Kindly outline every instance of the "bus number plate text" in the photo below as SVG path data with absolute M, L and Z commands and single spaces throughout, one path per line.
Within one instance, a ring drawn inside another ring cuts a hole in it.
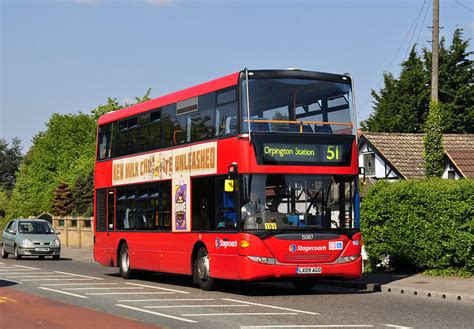
M 298 274 L 318 274 L 322 273 L 322 267 L 297 267 L 296 272 Z

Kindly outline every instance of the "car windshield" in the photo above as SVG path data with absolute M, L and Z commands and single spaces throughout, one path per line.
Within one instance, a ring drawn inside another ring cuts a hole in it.
M 262 175 L 242 175 L 242 202 L 241 214 L 242 226 L 244 230 L 277 230 L 281 229 L 302 230 L 310 228 L 322 228 L 326 229 L 349 228 L 355 228 L 355 198 L 356 180 L 355 176 L 329 175 L 296 175 L 274 174 Z
M 19 223 L 19 232 L 23 234 L 54 234 L 54 231 L 50 224 L 46 222 L 40 221 L 22 221 L 20 222 Z
M 243 98 L 241 111 L 242 123 L 242 132 L 247 133 L 250 126 L 252 132 L 293 133 L 324 134 L 354 134 L 351 111 L 351 84 L 319 80 L 287 78 L 283 79 L 257 78 L 249 80 L 248 90 L 249 110 L 246 104 L 247 98 Z M 246 81 L 242 80 L 242 90 L 246 92 Z

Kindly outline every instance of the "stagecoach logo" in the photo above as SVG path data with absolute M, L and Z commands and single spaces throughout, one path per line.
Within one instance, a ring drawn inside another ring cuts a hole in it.
M 306 253 L 310 251 L 324 251 L 327 249 L 326 246 L 306 246 L 291 244 L 288 249 L 289 249 L 290 252 L 294 252 L 299 251 L 306 252 Z
M 228 241 L 222 240 L 218 238 L 216 238 L 215 241 L 215 245 L 216 249 L 219 249 L 221 247 L 225 248 L 224 249 L 228 247 L 237 247 L 237 245 L 238 245 L 236 240 L 232 241 Z

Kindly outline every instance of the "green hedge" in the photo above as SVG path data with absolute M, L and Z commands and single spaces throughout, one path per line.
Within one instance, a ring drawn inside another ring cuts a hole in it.
M 473 254 L 474 238 L 474 180 L 459 180 L 427 179 L 415 181 L 411 180 L 394 182 L 380 181 L 371 187 L 361 203 L 361 229 L 367 252 L 373 265 L 381 263 L 389 256 L 389 265 L 392 269 L 404 271 L 411 270 L 444 269 L 461 269 L 472 273 L 474 269 L 474 258 Z

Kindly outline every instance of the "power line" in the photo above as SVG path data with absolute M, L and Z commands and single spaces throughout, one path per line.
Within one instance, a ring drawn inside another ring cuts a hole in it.
M 384 73 L 389 71 L 393 63 L 398 56 L 400 52 L 408 38 L 411 32 L 416 30 L 415 23 L 417 25 L 423 9 L 425 5 L 427 0 L 424 0 L 422 5 L 415 19 L 408 30 L 402 42 L 398 48 L 395 54 L 387 67 L 384 71 Z M 361 112 L 363 112 L 367 104 L 370 100 L 371 99 L 371 95 L 370 94 L 364 102 L 362 106 Z M 377 84 L 377 88 L 379 87 L 384 78 L 384 74 L 382 76 Z
M 415 35 L 418 28 L 418 24 L 420 20 L 422 13 L 426 3 L 426 0 L 424 0 L 424 1 L 416 18 L 416 21 L 414 29 L 413 29 L 411 37 L 409 42 L 407 46 L 407 50 L 404 58 L 407 58 L 412 46 L 412 43 Z
M 458 0 L 454 1 L 459 5 L 463 7 L 471 12 L 474 12 L 474 10 L 468 6 L 464 4 Z
M 419 43 L 418 42 L 422 29 L 424 26 L 427 15 L 431 7 L 431 1 L 426 8 L 425 14 L 421 25 L 420 25 L 416 40 L 415 39 L 415 43 Z

